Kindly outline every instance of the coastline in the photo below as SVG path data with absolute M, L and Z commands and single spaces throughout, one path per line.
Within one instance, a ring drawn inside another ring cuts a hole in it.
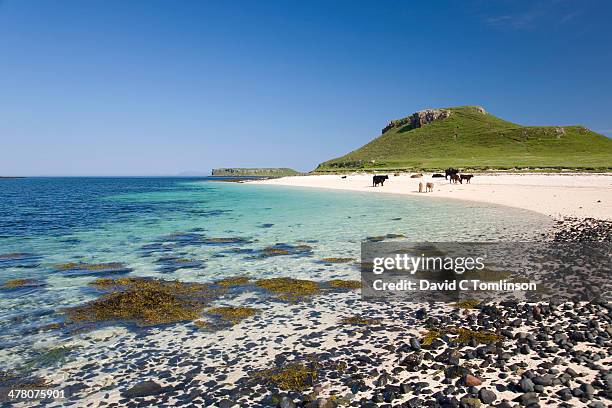
M 452 184 L 443 178 L 431 178 L 431 173 L 424 174 L 422 179 L 409 177 L 412 173 L 401 173 L 398 177 L 389 172 L 389 178 L 382 187 L 372 187 L 372 174 L 347 174 L 344 179 L 339 175 L 317 175 L 285 177 L 274 179 L 252 181 L 248 183 L 301 187 L 331 189 L 380 193 L 409 195 L 427 198 L 431 197 L 456 199 L 501 205 L 534 211 L 557 219 L 568 218 L 594 218 L 604 220 L 612 220 L 612 173 L 586 174 L 575 173 L 561 174 L 538 174 L 534 173 L 514 174 L 485 173 L 475 174 L 470 184 Z M 434 191 L 430 193 L 418 193 L 419 181 L 434 183 Z

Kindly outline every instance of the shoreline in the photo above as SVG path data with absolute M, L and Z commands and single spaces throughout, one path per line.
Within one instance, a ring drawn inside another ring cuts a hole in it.
M 411 173 L 400 173 L 399 177 L 387 172 L 389 178 L 382 187 L 372 187 L 372 174 L 361 174 L 334 175 L 317 175 L 284 177 L 275 179 L 248 181 L 257 184 L 315 188 L 407 195 L 428 198 L 433 197 L 494 204 L 534 211 L 556 219 L 571 218 L 594 218 L 604 220 L 612 220 L 612 173 L 585 174 L 581 173 L 564 174 L 522 173 L 507 174 L 491 173 L 476 173 L 469 184 L 452 184 L 443 178 L 433 178 L 431 173 L 424 174 L 422 178 L 410 178 Z M 434 183 L 434 191 L 430 193 L 418 193 L 419 181 Z

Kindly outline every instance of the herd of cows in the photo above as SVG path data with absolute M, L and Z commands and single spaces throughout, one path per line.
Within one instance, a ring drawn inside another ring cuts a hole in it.
M 471 174 L 459 174 L 459 169 L 449 168 L 445 170 L 445 174 L 437 173 L 433 174 L 431 178 L 444 178 L 448 181 L 450 176 L 450 183 L 458 183 L 462 184 L 464 180 L 468 185 L 473 175 Z M 377 187 L 379 184 L 384 187 L 384 182 L 389 179 L 389 175 L 373 175 L 373 187 Z M 434 183 L 428 181 L 425 185 L 425 192 L 433 191 Z M 411 178 L 422 178 L 423 174 L 419 173 L 411 176 Z M 419 185 L 419 192 L 423 192 L 423 184 L 422 181 Z M 395 177 L 399 175 L 399 173 L 395 173 Z M 347 176 L 343 176 L 344 179 Z

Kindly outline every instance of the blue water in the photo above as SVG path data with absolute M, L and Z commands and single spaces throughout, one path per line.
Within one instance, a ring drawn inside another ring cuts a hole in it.
M 95 295 L 86 284 L 97 277 L 125 273 L 135 276 L 148 276 L 204 282 L 231 275 L 272 276 L 287 276 L 321 279 L 336 277 L 358 278 L 358 271 L 353 263 L 326 265 L 319 260 L 326 257 L 359 258 L 360 241 L 370 236 L 401 234 L 414 241 L 476 240 L 481 241 L 532 237 L 549 223 L 547 218 L 531 212 L 483 204 L 426 198 L 246 184 L 212 182 L 208 179 L 162 178 L 28 178 L 0 180 L 0 286 L 9 279 L 23 278 L 34 279 L 43 286 L 16 290 L 0 290 L 0 346 L 20 341 L 20 336 L 39 326 L 62 320 L 60 309 L 89 300 Z M 67 271 L 58 269 L 57 265 L 69 262 L 122 263 L 122 267 L 106 271 Z M 279 243 L 290 249 L 300 245 L 309 245 L 311 250 L 287 256 L 267 257 L 257 256 L 260 249 Z M 230 243 L 209 242 L 208 238 L 231 238 Z M 20 259 L 10 259 L 9 253 L 26 253 Z

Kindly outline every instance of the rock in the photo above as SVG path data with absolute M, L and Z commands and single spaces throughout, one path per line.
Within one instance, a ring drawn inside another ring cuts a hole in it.
M 445 371 L 445 377 L 448 379 L 463 377 L 469 374 L 469 370 L 466 368 L 461 366 L 455 365 L 454 366 L 448 367 Z
M 388 382 L 389 384 L 390 376 L 386 373 L 382 373 L 377 380 L 377 385 L 380 386 L 385 386 Z
M 219 400 L 218 407 L 221 408 L 230 408 L 235 406 L 236 404 L 232 401 L 228 399 L 224 399 L 220 401 Z
M 478 386 L 482 384 L 482 380 L 481 379 L 470 374 L 466 374 L 463 380 L 463 381 L 466 386 Z
M 481 401 L 477 398 L 466 397 L 462 397 L 460 400 L 460 407 L 465 408 L 480 408 L 481 406 Z
M 478 395 L 483 404 L 490 404 L 496 400 L 497 399 L 497 395 L 492 391 L 485 388 L 481 388 L 478 393 Z
M 161 394 L 162 390 L 162 386 L 153 381 L 143 381 L 136 384 L 127 390 L 123 391 L 121 395 L 127 398 L 135 398 Z
M 557 392 L 557 395 L 559 395 L 559 398 L 564 401 L 569 401 L 571 398 L 572 400 L 572 394 L 571 389 L 567 388 L 563 388 Z
M 537 385 L 547 386 L 551 386 L 553 382 L 553 380 L 552 376 L 547 375 L 545 376 L 536 376 L 532 378 L 532 382 Z
M 426 309 L 425 308 L 421 308 L 415 312 L 415 317 L 420 320 L 422 320 L 426 318 L 428 314 Z
M 406 366 L 407 370 L 412 371 L 417 371 L 419 367 L 422 362 L 423 356 L 419 353 L 413 353 L 406 356 L 406 358 L 400 363 L 405 366 Z M 380 384 L 383 385 L 385 384 Z
M 534 404 L 538 404 L 539 399 L 537 395 L 538 394 L 536 394 L 532 392 L 528 392 L 530 393 L 525 393 L 516 398 L 516 400 L 520 405 L 527 406 Z
M 400 119 L 391 121 L 382 131 L 383 134 L 391 129 L 408 125 L 413 129 L 419 128 L 434 121 L 447 118 L 451 115 L 451 111 L 447 109 L 426 109 L 414 113 L 407 117 Z
M 400 391 L 402 394 L 406 394 L 410 392 L 413 388 L 411 384 L 405 382 L 400 385 Z
M 418 351 L 421 349 L 420 343 L 418 339 L 414 337 L 413 337 L 411 338 L 410 339 L 410 345 L 413 350 Z
M 292 399 L 286 396 L 283 396 L 280 401 L 279 406 L 279 408 L 295 408 L 296 406 Z
M 388 403 L 389 403 L 393 402 L 396 398 L 397 396 L 395 392 L 390 390 L 385 390 L 383 394 L 384 401 Z
M 416 112 L 410 116 L 410 123 L 413 128 L 418 128 L 437 120 L 444 119 L 450 116 L 451 113 L 450 110 L 442 109 L 427 109 Z
M 593 386 L 585 383 L 586 384 L 581 384 L 580 388 L 584 393 L 585 394 L 591 396 L 595 393 L 595 390 Z
M 314 395 L 318 395 L 322 393 L 320 392 L 323 392 L 323 387 L 320 385 L 315 385 L 312 392 Z
M 534 390 L 534 385 L 535 385 L 531 379 L 527 378 L 522 378 L 519 383 L 519 387 L 522 391 L 526 393 L 535 391 Z
M 335 402 L 331 400 L 324 398 L 318 398 L 316 402 L 316 408 L 335 408 L 336 406 Z

